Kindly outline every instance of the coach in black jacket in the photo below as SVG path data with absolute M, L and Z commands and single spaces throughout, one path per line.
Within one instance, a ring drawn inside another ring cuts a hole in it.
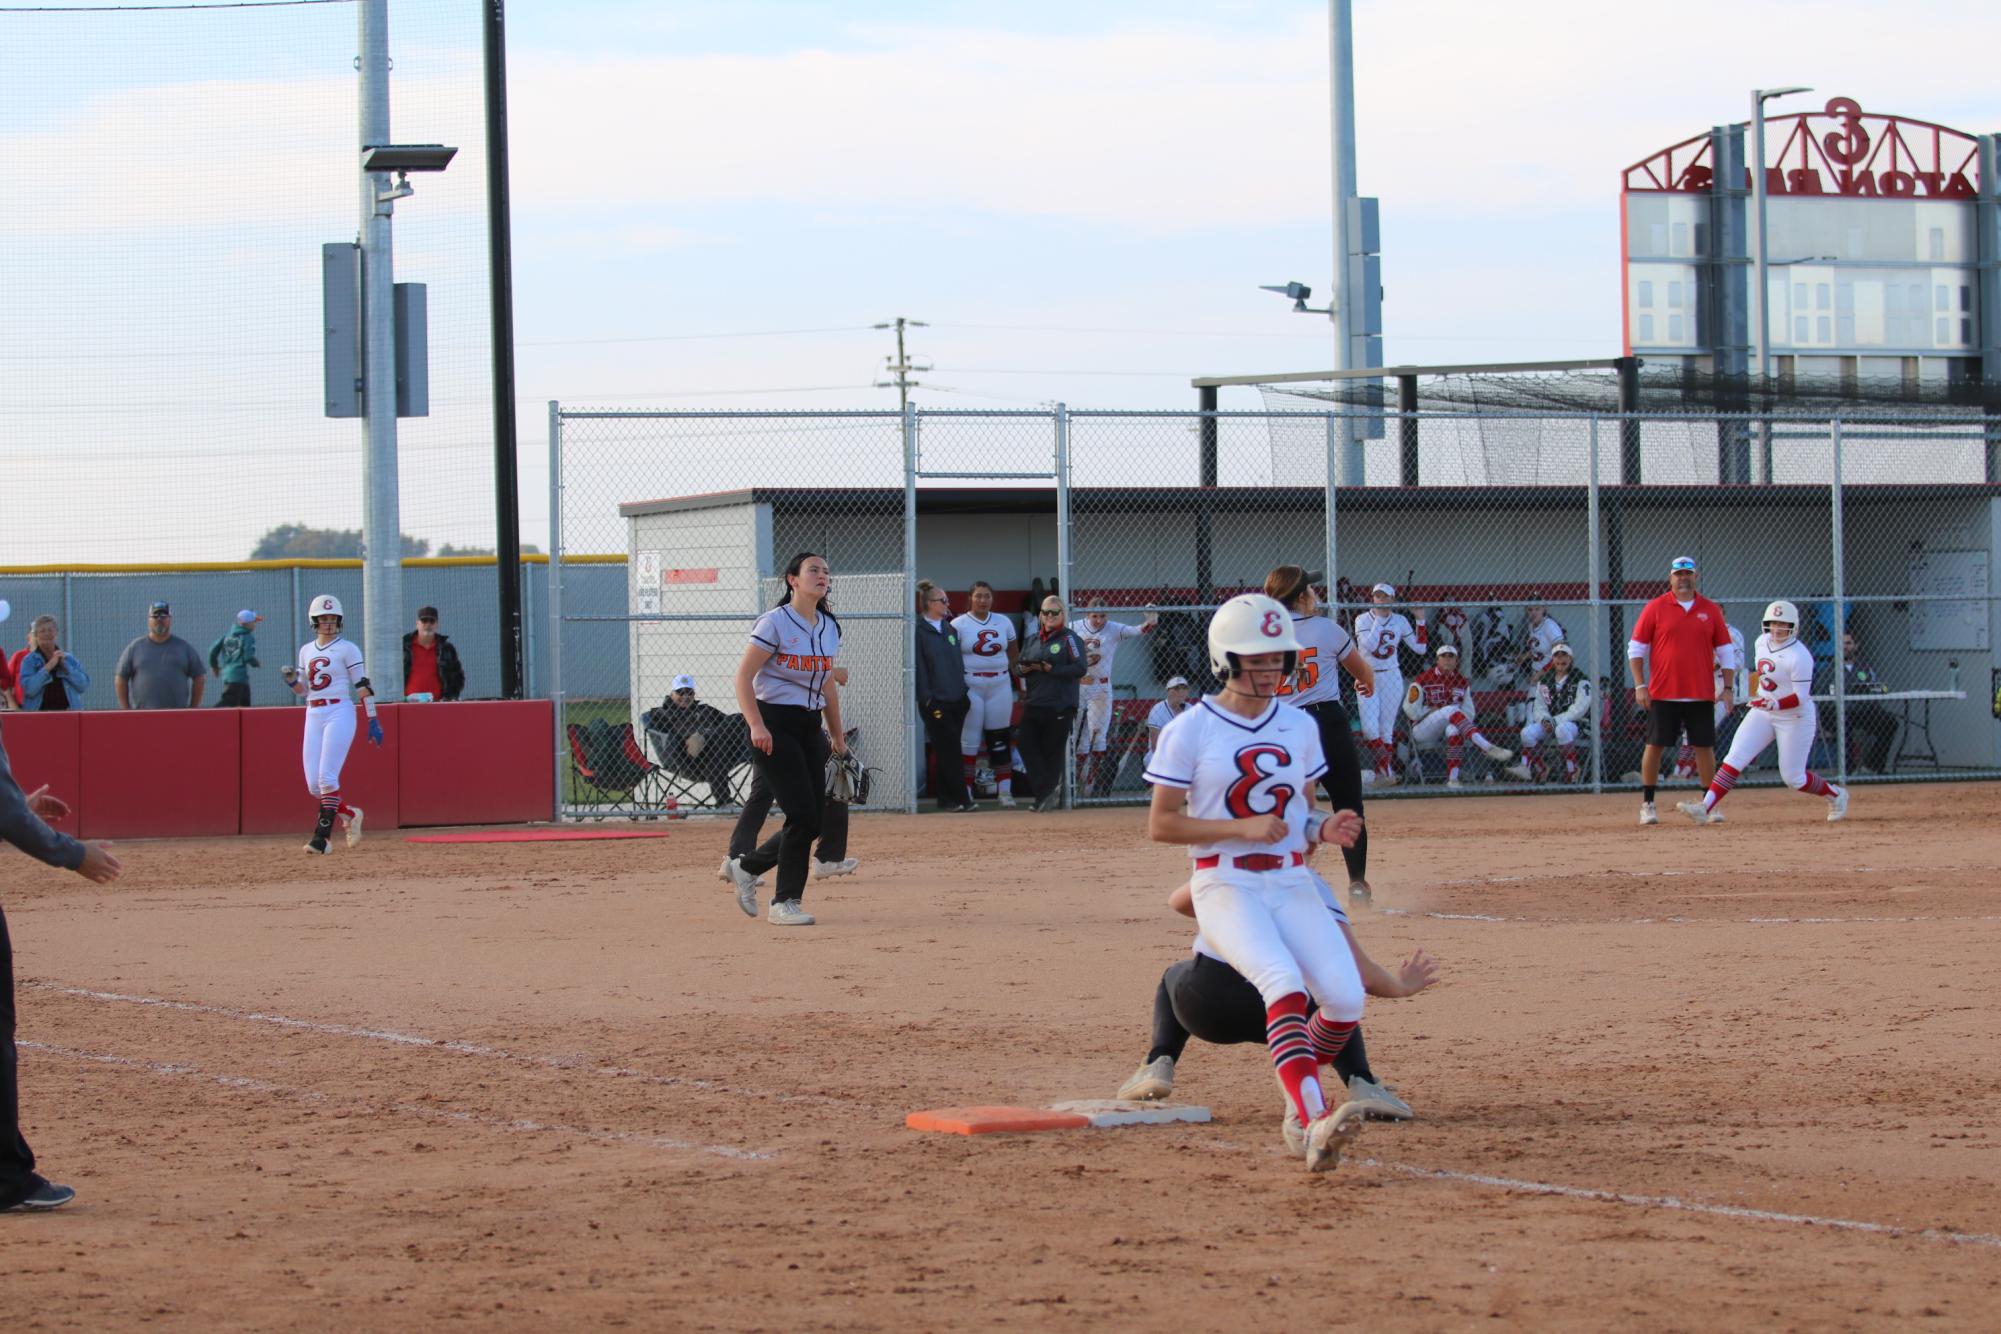
M 1086 670 L 1086 650 L 1080 637 L 1066 625 L 1064 604 L 1058 596 L 1045 597 L 1039 610 L 1039 633 L 1025 637 L 1015 668 L 1024 681 L 1025 701 L 1019 739 L 1037 812 L 1055 808 L 1058 789 L 1069 766 L 1066 753 L 1079 702 L 1079 683 Z
M 977 809 L 967 790 L 960 749 L 962 727 L 970 705 L 958 635 L 950 621 L 948 595 L 926 579 L 918 584 L 915 660 L 915 691 L 917 704 L 933 757 L 933 788 L 940 811 L 970 812 Z

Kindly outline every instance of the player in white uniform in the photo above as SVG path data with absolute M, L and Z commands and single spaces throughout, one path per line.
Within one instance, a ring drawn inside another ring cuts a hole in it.
M 1562 755 L 1565 783 L 1578 783 L 1581 772 L 1577 744 L 1581 732 L 1589 727 L 1594 698 L 1589 677 L 1573 669 L 1574 655 L 1568 643 L 1557 643 L 1550 652 L 1551 669 L 1536 682 L 1532 719 L 1521 729 L 1522 760 L 1505 771 L 1522 780 L 1545 781 L 1548 773 L 1540 750 L 1545 740 L 1554 740 Z
M 1079 683 L 1079 707 L 1076 748 L 1078 792 L 1090 794 L 1093 777 L 1099 775 L 1107 752 L 1113 702 L 1112 673 L 1118 646 L 1124 640 L 1149 633 L 1159 621 L 1157 613 L 1147 612 L 1140 626 L 1111 621 L 1102 604 L 1089 609 L 1082 623 L 1073 626 L 1086 648 L 1086 673 Z
M 1013 667 L 1019 652 L 1018 635 L 1011 617 L 993 613 L 994 593 L 988 582 L 976 581 L 969 592 L 969 611 L 953 619 L 952 626 L 958 635 L 970 704 L 962 729 L 961 748 L 968 794 L 977 797 L 981 788 L 979 762 L 983 750 L 987 756 L 1000 806 L 1015 806 L 1011 791 L 1012 753 L 1010 739 L 1014 702 Z
M 1444 743 L 1447 753 L 1447 788 L 1460 788 L 1464 744 L 1469 741 L 1498 764 L 1512 758 L 1513 751 L 1494 744 L 1476 727 L 1469 680 L 1458 671 L 1459 651 L 1454 644 L 1439 645 L 1435 667 L 1419 675 L 1407 689 L 1402 710 L 1411 721 L 1410 736 L 1414 747 Z
M 1156 703 L 1149 712 L 1146 722 L 1148 739 L 1146 761 L 1150 765 L 1154 752 L 1157 748 L 1161 731 L 1189 707 L 1188 697 L 1190 684 L 1186 678 L 1178 675 L 1169 679 L 1164 686 L 1164 698 Z
M 339 779 L 356 730 L 356 716 L 350 691 L 362 701 L 368 717 L 368 738 L 373 745 L 383 745 L 384 735 L 360 648 L 342 637 L 343 609 L 332 595 L 319 595 L 309 605 L 309 617 L 317 636 L 298 650 L 296 665 L 280 670 L 285 683 L 306 702 L 302 759 L 305 782 L 320 807 L 315 830 L 304 850 L 325 856 L 336 818 L 344 824 L 349 847 L 361 841 L 364 811 L 341 801 Z
M 1362 822 L 1353 812 L 1317 813 L 1311 787 L 1325 770 L 1316 723 L 1308 714 L 1280 704 L 1276 692 L 1297 667 L 1299 646 L 1287 608 L 1263 594 L 1243 594 L 1226 601 L 1209 625 L 1209 659 L 1224 689 L 1169 723 L 1145 777 L 1154 785 L 1148 832 L 1154 841 L 1188 845 L 1194 859 L 1191 883 L 1195 914 L 1207 945 L 1257 989 L 1266 1008 L 1268 1047 L 1292 1112 L 1306 1129 L 1308 1169 L 1321 1172 L 1334 1166 L 1363 1123 L 1367 1110 L 1352 1100 L 1330 1110 L 1322 1090 L 1318 1066 L 1335 1058 L 1363 1015 L 1362 978 L 1343 926 L 1327 910 L 1304 859 L 1311 842 L 1351 843 Z M 1308 992 L 1321 1007 L 1309 1020 Z
M 1817 731 L 1817 712 L 1811 692 L 1815 663 L 1811 652 L 1798 638 L 1799 613 L 1793 603 L 1781 600 L 1770 604 L 1763 615 L 1764 634 L 1758 638 L 1752 672 L 1755 680 L 1749 713 L 1740 724 L 1727 754 L 1701 802 L 1679 802 L 1676 807 L 1698 824 L 1714 822 L 1713 809 L 1734 786 L 1741 773 L 1770 745 L 1777 742 L 1779 772 L 1788 785 L 1806 794 L 1824 797 L 1829 803 L 1828 821 L 1844 819 L 1849 803 L 1848 791 L 1821 778 L 1806 766 Z
M 1724 691 L 1723 671 L 1719 665 L 1714 674 L 1717 697 L 1714 716 L 1719 738 L 1724 724 L 1734 710 L 1749 703 L 1750 673 L 1743 671 L 1733 673 L 1734 681 L 1731 692 Z M 1693 754 L 1684 734 L 1673 775 L 1676 779 L 1694 782 L 1699 777 Z M 1734 661 L 1741 663 L 1746 660 L 1744 636 L 1735 626 L 1727 626 L 1734 654 Z M 1713 816 L 1713 822 L 1723 822 L 1719 812 Z
M 1400 650 L 1408 642 L 1420 656 L 1427 651 L 1427 631 L 1423 611 L 1417 612 L 1415 624 L 1390 608 L 1398 591 L 1388 583 L 1377 583 L 1371 591 L 1373 607 L 1355 618 L 1354 636 L 1376 675 L 1374 695 L 1358 698 L 1362 738 L 1370 753 L 1374 771 L 1363 776 L 1388 786 L 1396 783 L 1395 734 L 1398 707 L 1404 695 Z
M 1564 628 L 1550 615 L 1540 601 L 1540 593 L 1532 593 L 1525 609 L 1525 621 L 1523 629 L 1524 645 L 1521 660 L 1528 680 L 1532 682 L 1550 668 L 1555 647 L 1565 640 Z

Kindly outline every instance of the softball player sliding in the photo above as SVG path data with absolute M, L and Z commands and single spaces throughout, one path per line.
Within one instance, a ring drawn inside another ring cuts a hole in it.
M 304 850 L 325 856 L 336 817 L 343 822 L 349 847 L 361 841 L 364 811 L 340 800 L 340 776 L 354 736 L 356 721 L 349 687 L 362 701 L 368 717 L 368 739 L 378 747 L 385 741 L 370 683 L 364 674 L 361 650 L 340 635 L 344 619 L 341 603 L 331 595 L 320 595 L 310 602 L 308 615 L 317 637 L 300 648 L 296 664 L 280 671 L 291 691 L 306 700 L 302 762 L 306 785 L 320 806 L 316 829 Z
M 1828 821 L 1839 821 L 1848 813 L 1849 791 L 1827 782 L 1806 767 L 1817 732 L 1817 709 L 1810 692 L 1815 664 L 1811 652 L 1797 637 L 1799 614 L 1794 604 L 1783 600 L 1770 603 L 1762 618 L 1765 632 L 1756 642 L 1750 710 L 1738 728 L 1728 752 L 1701 802 L 1679 802 L 1676 807 L 1699 824 L 1713 822 L 1712 810 L 1734 786 L 1741 773 L 1775 740 L 1778 748 L 1778 767 L 1787 784 L 1805 794 L 1824 797 L 1829 803 Z
M 993 613 L 994 593 L 988 582 L 976 581 L 968 594 L 969 611 L 953 619 L 951 624 L 958 637 L 970 703 L 960 739 L 968 795 L 978 796 L 979 760 L 983 750 L 988 755 L 1000 806 L 1014 807 L 1011 789 L 1012 750 L 1009 738 L 1013 709 L 1013 665 L 1018 655 L 1017 632 L 1011 618 Z
M 1374 761 L 1373 775 L 1363 775 L 1387 786 L 1398 781 L 1395 760 L 1395 733 L 1397 712 L 1404 695 L 1400 650 L 1407 641 L 1420 656 L 1428 650 L 1424 613 L 1417 613 L 1415 626 L 1401 614 L 1390 609 L 1398 591 L 1388 583 L 1377 583 L 1370 594 L 1374 607 L 1355 618 L 1355 637 L 1376 676 L 1374 696 L 1357 698 L 1363 740 Z
M 1288 609 L 1261 593 L 1230 598 L 1216 613 L 1209 628 L 1209 658 L 1224 690 L 1168 723 L 1145 777 L 1154 785 L 1148 831 L 1154 841 L 1188 845 L 1193 859 L 1192 898 L 1197 922 L 1210 949 L 1256 988 L 1265 1007 L 1268 1047 L 1293 1115 L 1305 1129 L 1308 1170 L 1330 1170 L 1361 1128 L 1367 1111 L 1355 1101 L 1328 1108 L 1318 1069 L 1338 1056 L 1363 1014 L 1364 984 L 1343 926 L 1328 912 L 1305 862 L 1305 850 L 1315 841 L 1351 844 L 1362 822 L 1353 811 L 1322 815 L 1315 810 L 1311 786 L 1327 770 L 1314 718 L 1277 700 L 1278 690 L 1296 671 L 1300 647 Z M 1308 993 L 1321 1008 L 1308 1018 Z

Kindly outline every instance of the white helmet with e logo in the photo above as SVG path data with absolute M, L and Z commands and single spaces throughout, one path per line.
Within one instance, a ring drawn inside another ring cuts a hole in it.
M 1768 605 L 1761 619 L 1761 625 L 1776 622 L 1782 623 L 1788 627 L 1788 633 L 1785 637 L 1789 639 L 1796 633 L 1800 618 L 1797 609 L 1793 603 L 1785 600 L 1776 600 Z
M 1240 659 L 1268 653 L 1285 653 L 1283 672 L 1289 676 L 1296 668 L 1300 648 L 1290 612 L 1276 600 L 1260 593 L 1246 593 L 1230 599 L 1219 608 L 1211 620 L 1208 636 L 1211 670 L 1225 682 L 1241 671 Z
M 314 597 L 309 605 L 308 616 L 309 623 L 315 621 L 321 617 L 331 615 L 344 622 L 344 615 L 341 603 L 332 595 L 324 594 Z

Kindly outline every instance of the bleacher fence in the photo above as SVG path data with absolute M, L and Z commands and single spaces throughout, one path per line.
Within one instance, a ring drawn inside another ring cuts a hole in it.
M 778 600 L 784 562 L 802 550 L 828 556 L 845 637 L 847 719 L 878 776 L 875 807 L 914 810 L 924 789 L 925 748 L 914 701 L 913 590 L 922 576 L 962 597 L 975 578 L 991 582 L 1009 612 L 1047 591 L 1061 591 L 1077 626 L 1095 603 L 1117 622 L 1147 629 L 1112 653 L 1113 712 L 1103 755 L 1086 754 L 1063 778 L 1067 805 L 1145 801 L 1146 713 L 1175 674 L 1211 691 L 1204 625 L 1213 608 L 1287 562 L 1320 572 L 1332 613 L 1351 625 L 1378 581 L 1397 586 L 1396 608 L 1425 620 L 1427 652 L 1383 663 L 1407 682 L 1433 665 L 1442 638 L 1457 642 L 1482 731 L 1511 750 L 1536 708 L 1534 668 L 1559 630 L 1596 694 L 1574 779 L 1549 751 L 1524 777 L 1469 750 L 1463 792 L 1603 791 L 1635 784 L 1643 726 L 1627 679 L 1626 638 L 1677 555 L 1696 558 L 1703 588 L 1753 647 L 1767 602 L 1795 601 L 1817 663 L 1822 735 L 1812 765 L 1840 781 L 2001 775 L 1994 567 L 2001 517 L 1992 425 L 1892 417 L 1452 412 L 1130 412 L 1126 411 L 672 412 L 583 410 L 550 404 L 552 579 L 547 600 L 560 790 L 571 817 L 619 809 L 734 808 L 749 778 L 743 763 L 717 774 L 657 726 L 675 676 L 695 676 L 698 701 L 735 716 L 734 675 L 752 618 Z M 643 753 L 624 789 L 579 794 L 568 724 L 630 725 Z M 625 552 L 625 605 L 584 609 L 572 594 L 573 552 Z M 1447 791 L 1438 758 L 1412 750 L 1399 727 L 1397 795 Z M 608 698 L 581 684 L 606 650 L 608 630 L 626 644 L 627 690 Z M 1860 676 L 1842 671 L 1842 628 L 1855 634 Z M 1769 752 L 1748 781 L 1777 782 Z

